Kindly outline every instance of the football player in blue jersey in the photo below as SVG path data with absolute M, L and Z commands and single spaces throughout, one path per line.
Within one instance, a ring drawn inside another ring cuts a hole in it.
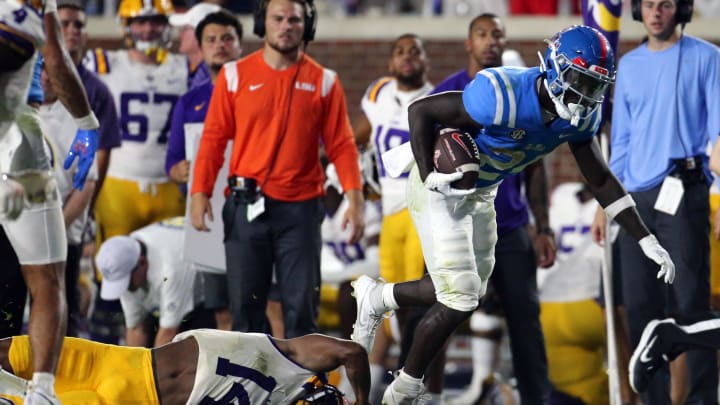
M 668 284 L 674 280 L 675 267 L 667 252 L 647 228 L 636 211 L 634 202 L 610 171 L 602 158 L 595 138 L 601 119 L 601 103 L 615 73 L 614 55 L 608 41 L 600 32 L 585 26 L 573 26 L 556 34 L 547 42 L 548 47 L 539 67 L 527 68 L 498 67 L 481 70 L 463 92 L 445 92 L 416 101 L 409 108 L 410 148 L 413 156 L 400 151 L 382 156 L 399 161 L 398 167 L 410 166 L 414 157 L 416 166 L 411 170 L 407 193 L 410 212 L 420 236 L 429 276 L 415 281 L 393 284 L 362 277 L 353 284 L 359 311 L 352 339 L 369 348 L 377 327 L 386 313 L 402 306 L 415 305 L 432 305 L 420 323 L 405 366 L 386 390 L 383 399 L 384 404 L 410 404 L 422 395 L 423 371 L 454 329 L 472 314 L 485 290 L 494 264 L 494 248 L 497 240 L 494 199 L 498 185 L 504 177 L 518 172 L 567 141 L 590 188 L 610 218 L 614 219 L 638 240 L 643 252 L 660 266 L 658 274 Z M 481 152 L 480 174 L 474 189 L 456 190 L 449 184 L 462 177 L 463 173 L 444 174 L 434 171 L 432 156 L 438 127 L 454 127 L 471 133 Z

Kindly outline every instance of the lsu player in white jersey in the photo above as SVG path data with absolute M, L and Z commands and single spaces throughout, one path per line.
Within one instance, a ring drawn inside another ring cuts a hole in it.
M 408 106 L 414 101 L 429 94 L 434 87 L 427 79 L 428 60 L 422 41 L 416 34 L 404 34 L 394 40 L 388 64 L 389 76 L 382 77 L 371 84 L 361 100 L 362 114 L 355 128 L 356 143 L 374 155 L 378 171 L 383 216 L 379 249 L 380 265 L 380 276 L 385 280 L 392 283 L 413 280 L 422 277 L 424 270 L 424 262 L 419 238 L 411 219 L 405 199 L 407 176 L 392 178 L 387 175 L 382 159 L 382 153 L 399 145 L 409 141 Z M 379 331 L 377 345 L 371 352 L 371 366 L 374 382 L 384 374 L 382 365 L 390 343 L 390 327 Z M 401 331 L 407 317 L 407 311 L 402 311 L 397 314 Z
M 173 11 L 171 0 L 121 0 L 118 13 L 124 30 L 126 49 L 111 51 L 97 49 L 89 51 L 84 61 L 89 70 L 95 71 L 112 92 L 119 114 L 122 146 L 114 150 L 105 182 L 97 200 L 95 213 L 98 226 L 97 236 L 98 244 L 109 237 L 126 234 L 145 225 L 165 218 L 184 214 L 184 198 L 177 186 L 167 178 L 164 168 L 171 118 L 171 111 L 178 98 L 187 91 L 188 67 L 186 57 L 168 52 L 170 41 L 170 28 L 168 17 Z
M 605 334 L 602 310 L 598 302 L 600 291 L 600 276 L 604 251 L 591 240 L 590 227 L 598 205 L 588 188 L 581 183 L 565 183 L 556 187 L 552 194 L 549 216 L 550 225 L 557 235 L 558 251 L 555 263 L 551 268 L 538 271 L 539 296 L 541 303 L 540 318 L 545 342 L 550 380 L 556 395 L 573 397 L 587 404 L 599 404 L 608 403 L 608 378 L 605 366 Z
M 339 391 L 326 383 L 326 372 L 343 365 L 348 371 L 356 405 L 368 405 L 369 376 L 367 356 L 362 347 L 354 342 L 318 334 L 312 334 L 290 339 L 276 339 L 264 334 L 198 329 L 179 334 L 171 343 L 153 349 L 107 345 L 82 339 L 65 338 L 56 387 L 63 404 L 191 404 L 287 405 L 292 404 L 338 405 L 349 404 Z M 18 336 L 0 341 L 0 405 L 16 400 L 26 388 L 27 363 L 29 356 L 27 337 Z
M 74 188 L 81 189 L 94 158 L 97 141 L 98 122 L 90 108 L 82 85 L 64 46 L 57 14 L 57 5 L 54 0 L 40 1 L 2 0 L 0 4 L 0 91 L 4 95 L 0 101 L 0 219 L 22 266 L 23 275 L 31 293 L 33 302 L 29 324 L 29 343 L 32 353 L 28 376 L 32 375 L 32 382 L 24 393 L 26 404 L 57 404 L 53 386 L 67 318 L 64 285 L 64 275 L 67 250 L 62 212 L 56 182 L 51 173 L 49 160 L 45 151 L 37 113 L 26 102 L 37 58 L 41 52 L 51 81 L 58 87 L 58 97 L 71 113 L 79 129 L 64 164 L 67 170 L 79 156 L 77 175 L 73 178 Z

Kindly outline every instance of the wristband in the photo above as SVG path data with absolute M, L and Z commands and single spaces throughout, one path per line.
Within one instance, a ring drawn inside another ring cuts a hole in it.
M 86 130 L 91 130 L 99 128 L 99 122 L 96 117 L 92 110 L 89 114 L 81 118 L 74 118 L 75 122 L 79 129 Z
M 46 0 L 43 12 L 45 14 L 53 13 L 53 12 L 57 13 L 57 4 L 56 0 Z
M 545 234 L 551 236 L 555 236 L 555 233 L 552 228 L 548 227 L 544 227 L 546 228 L 540 228 L 537 230 L 537 234 Z
M 635 207 L 636 203 L 629 194 L 625 194 L 604 208 L 605 213 L 610 220 L 614 219 L 618 214 L 627 208 Z

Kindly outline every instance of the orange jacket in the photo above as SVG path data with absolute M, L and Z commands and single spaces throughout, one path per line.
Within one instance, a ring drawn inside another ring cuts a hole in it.
M 275 199 L 286 201 L 301 201 L 323 195 L 324 174 L 319 159 L 319 148 L 321 139 L 329 160 L 335 164 L 343 188 L 361 190 L 361 184 L 357 152 L 346 109 L 345 95 L 335 72 L 324 68 L 308 56 L 303 55 L 300 62 L 282 71 L 274 70 L 266 64 L 260 50 L 239 61 L 225 64 L 217 79 L 211 99 L 195 164 L 191 193 L 203 192 L 211 196 L 217 174 L 223 163 L 223 155 L 228 141 L 233 140 L 230 168 L 231 175 L 254 178 L 259 184 L 263 182 L 279 140 L 281 131 L 287 129 L 263 193 Z

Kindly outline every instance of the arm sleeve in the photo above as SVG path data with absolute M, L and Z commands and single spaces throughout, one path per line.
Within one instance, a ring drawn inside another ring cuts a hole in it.
M 143 320 L 148 313 L 144 308 L 139 297 L 137 297 L 135 293 L 126 293 L 121 296 L 120 300 L 125 320 L 125 324 L 127 328 L 132 328 L 138 326 Z
M 706 77 L 703 81 L 704 85 L 704 98 L 707 104 L 707 109 L 708 119 L 707 126 L 710 142 L 713 146 L 717 140 L 720 133 L 720 97 L 716 96 L 720 87 L 720 51 L 716 48 L 709 61 L 705 66 L 706 72 Z
M 224 163 L 224 153 L 229 139 L 235 135 L 234 93 L 229 90 L 225 72 L 227 68 L 238 69 L 234 63 L 224 65 L 218 77 L 212 95 L 195 163 L 191 190 L 191 194 L 202 192 L 211 197 L 218 172 Z
M 625 85 L 622 79 L 623 75 L 618 74 L 618 81 L 615 86 L 615 91 L 613 101 L 611 133 L 611 154 L 609 164 L 611 170 L 621 183 L 625 181 L 623 177 L 627 162 L 627 156 L 630 133 L 630 128 L 628 124 L 630 119 L 630 113 L 626 98 L 624 94 Z
M 171 167 L 181 161 L 185 160 L 185 142 L 184 123 L 185 97 L 181 97 L 176 104 L 173 110 L 171 123 L 170 134 L 168 142 L 165 166 L 166 174 L 170 174 Z
M 345 96 L 339 81 L 336 77 L 330 91 L 324 99 L 325 118 L 323 128 L 322 136 L 328 158 L 335 165 L 343 190 L 361 190 L 361 180 L 359 168 L 359 157 L 347 113 Z

